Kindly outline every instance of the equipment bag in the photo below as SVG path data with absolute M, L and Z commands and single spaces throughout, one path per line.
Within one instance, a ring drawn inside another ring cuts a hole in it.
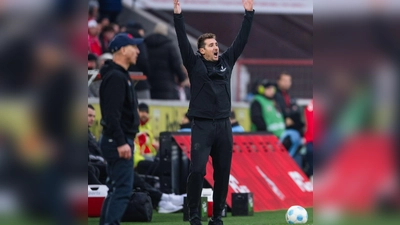
M 152 219 L 153 208 L 151 199 L 148 193 L 146 192 L 137 191 L 133 191 L 129 202 L 125 212 L 122 218 L 122 222 L 150 222 Z

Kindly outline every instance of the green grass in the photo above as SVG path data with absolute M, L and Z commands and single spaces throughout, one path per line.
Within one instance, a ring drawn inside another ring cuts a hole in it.
M 285 214 L 286 210 L 281 211 L 274 211 L 266 212 L 254 213 L 254 216 L 232 216 L 229 212 L 227 217 L 223 218 L 224 224 L 227 225 L 286 225 Z M 127 225 L 131 224 L 134 225 L 147 225 L 152 224 L 175 225 L 187 225 L 190 223 L 187 221 L 183 221 L 183 213 L 165 214 L 160 214 L 154 211 L 152 221 L 149 223 L 139 222 L 121 223 Z M 313 208 L 307 208 L 308 216 L 308 222 L 305 224 L 312 225 L 313 223 Z M 88 218 L 88 225 L 93 225 L 98 224 L 99 220 L 98 218 Z M 208 222 L 203 222 L 203 225 L 207 225 Z

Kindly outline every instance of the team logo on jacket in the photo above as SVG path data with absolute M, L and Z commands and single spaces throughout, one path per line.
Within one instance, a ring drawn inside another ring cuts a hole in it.
M 226 67 L 223 67 L 221 64 L 221 70 L 219 71 L 224 72 L 226 71 Z

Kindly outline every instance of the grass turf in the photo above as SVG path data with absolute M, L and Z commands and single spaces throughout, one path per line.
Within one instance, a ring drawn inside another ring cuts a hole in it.
M 224 224 L 229 225 L 287 225 L 285 218 L 286 210 L 282 210 L 280 211 L 272 211 L 266 212 L 254 213 L 254 216 L 235 216 L 233 218 L 229 212 L 227 217 L 223 218 Z M 121 223 L 124 225 L 147 225 L 152 224 L 175 225 L 187 225 L 190 223 L 187 221 L 183 221 L 183 213 L 165 214 L 160 214 L 154 211 L 152 220 L 150 223 L 142 222 L 133 222 Z M 313 223 L 313 208 L 307 208 L 308 216 L 308 222 L 305 224 L 312 225 Z M 94 225 L 99 223 L 99 218 L 88 218 L 88 225 Z M 203 224 L 206 225 L 209 223 L 204 221 Z

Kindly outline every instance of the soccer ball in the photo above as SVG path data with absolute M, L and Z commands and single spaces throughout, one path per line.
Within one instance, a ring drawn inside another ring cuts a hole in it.
M 306 210 L 303 207 L 296 205 L 292 206 L 287 210 L 286 216 L 286 220 L 288 224 L 303 224 L 307 222 L 308 218 L 308 214 Z

